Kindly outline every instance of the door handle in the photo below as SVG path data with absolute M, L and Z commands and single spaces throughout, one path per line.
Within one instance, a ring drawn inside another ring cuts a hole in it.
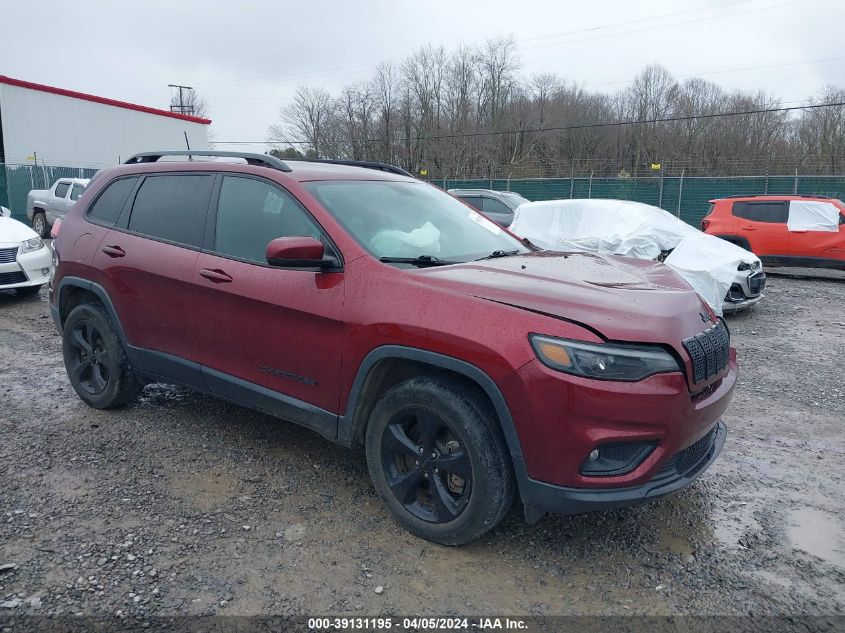
M 807 230 L 796 230 L 794 229 L 789 232 L 796 233 L 806 233 L 809 231 Z
M 750 226 L 742 226 L 741 228 L 742 230 L 751 231 L 756 230 L 756 227 Z
M 119 246 L 107 245 L 102 247 L 102 252 L 113 258 L 125 257 L 126 252 Z
M 210 269 L 204 268 L 199 270 L 199 275 L 215 283 L 228 283 L 233 281 L 232 277 L 220 269 Z

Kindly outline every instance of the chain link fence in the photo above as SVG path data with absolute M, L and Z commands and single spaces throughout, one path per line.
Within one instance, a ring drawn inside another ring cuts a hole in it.
M 26 203 L 28 193 L 34 189 L 49 189 L 58 178 L 91 178 L 98 169 L 84 168 L 8 164 L 0 163 L 0 206 L 4 206 L 12 210 L 12 217 L 26 222 Z
M 845 198 L 845 176 L 825 176 L 793 175 L 787 176 L 691 177 L 674 177 L 616 178 L 600 177 L 509 179 L 483 179 L 461 180 L 439 179 L 430 182 L 446 189 L 461 188 L 481 188 L 515 192 L 532 201 L 556 199 L 589 198 L 621 199 L 641 202 L 663 208 L 696 227 L 709 209 L 709 200 L 738 195 L 792 194 L 815 195 L 841 199 Z
M 815 195 L 845 199 L 845 176 L 825 176 L 794 174 L 779 176 L 743 176 L 709 177 L 694 176 L 610 177 L 594 177 L 495 179 L 431 179 L 432 183 L 447 189 L 458 188 L 481 188 L 517 192 L 531 201 L 555 199 L 586 198 L 611 198 L 637 201 L 661 207 L 697 227 L 708 208 L 710 199 L 739 195 L 788 194 Z M 10 208 L 14 217 L 26 221 L 26 199 L 30 189 L 48 189 L 57 179 L 65 177 L 90 178 L 97 169 L 23 165 L 0 164 L 0 205 Z

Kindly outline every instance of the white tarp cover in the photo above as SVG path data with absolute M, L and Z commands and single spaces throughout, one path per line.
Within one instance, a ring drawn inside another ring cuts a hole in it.
M 753 253 L 719 238 L 705 234 L 662 209 L 637 202 L 614 200 L 588 199 L 584 200 L 563 200 L 526 203 L 517 208 L 510 231 L 545 249 L 563 251 L 578 250 L 656 260 L 662 252 L 672 251 L 665 260 L 666 264 L 675 269 L 716 312 L 721 315 L 724 298 L 738 274 L 738 266 L 743 262 L 751 264 L 760 261 Z
M 790 200 L 787 225 L 789 231 L 810 231 L 837 232 L 840 214 L 838 208 L 830 202 L 806 200 Z

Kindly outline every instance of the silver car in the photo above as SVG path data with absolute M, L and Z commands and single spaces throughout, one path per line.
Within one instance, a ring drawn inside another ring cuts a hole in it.
M 47 190 L 33 190 L 28 193 L 26 212 L 33 228 L 38 235 L 43 238 L 49 237 L 51 227 L 57 219 L 62 219 L 70 208 L 82 194 L 89 183 L 89 179 L 71 178 L 60 178 Z
M 507 191 L 499 191 L 488 189 L 451 189 L 447 191 L 473 207 L 486 217 L 503 227 L 507 227 L 512 223 L 515 209 L 522 204 L 530 201 L 516 193 Z

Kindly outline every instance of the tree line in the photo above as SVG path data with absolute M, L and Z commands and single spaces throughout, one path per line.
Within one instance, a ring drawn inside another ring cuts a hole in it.
M 492 38 L 480 47 L 461 46 L 448 52 L 444 47 L 424 46 L 399 63 L 380 63 L 371 79 L 344 87 L 337 96 L 318 85 L 299 86 L 291 103 L 281 108 L 279 121 L 268 130 L 268 145 L 281 157 L 335 158 L 389 162 L 433 178 L 499 178 L 581 176 L 588 172 L 600 176 L 635 176 L 659 170 L 690 175 L 731 175 L 812 173 L 825 174 L 841 173 L 845 167 L 845 106 L 705 118 L 699 116 L 845 101 L 845 88 L 831 86 L 801 103 L 786 103 L 763 91 L 726 90 L 715 83 L 696 77 L 678 80 L 662 65 L 648 65 L 624 88 L 612 93 L 590 90 L 557 74 L 524 74 L 513 38 Z M 673 121 L 619 125 L 620 122 L 678 119 Z

